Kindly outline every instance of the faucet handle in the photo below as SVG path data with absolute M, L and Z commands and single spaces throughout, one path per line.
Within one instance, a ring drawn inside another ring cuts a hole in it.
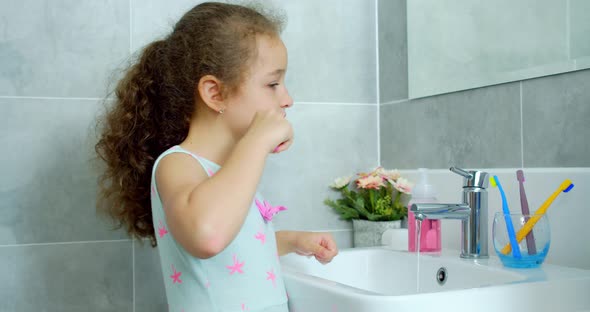
M 451 171 L 462 176 L 467 179 L 472 179 L 473 177 L 474 176 L 470 173 L 460 168 L 455 167 L 451 167 L 450 170 Z
M 455 167 L 451 167 L 450 170 L 451 171 L 464 177 L 464 183 L 463 187 L 470 187 L 487 188 L 489 184 L 489 174 L 486 172 L 474 170 L 475 171 L 468 171 Z

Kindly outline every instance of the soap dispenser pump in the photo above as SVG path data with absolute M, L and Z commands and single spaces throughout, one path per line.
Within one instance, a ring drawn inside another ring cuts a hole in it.
M 410 212 L 409 206 L 410 208 L 413 203 L 437 203 L 436 192 L 433 185 L 429 183 L 428 169 L 424 168 L 417 168 L 420 176 L 419 181 L 412 190 L 412 197 L 408 205 L 408 249 L 411 253 L 416 251 L 416 222 L 414 213 Z M 424 219 L 421 224 L 420 239 L 420 252 L 436 252 L 441 251 L 441 224 L 440 220 L 436 220 Z

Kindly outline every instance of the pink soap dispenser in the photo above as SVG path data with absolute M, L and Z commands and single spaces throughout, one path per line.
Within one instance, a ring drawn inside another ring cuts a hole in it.
M 409 209 L 410 206 L 415 203 L 437 203 L 436 193 L 434 189 L 433 185 L 429 184 L 428 177 L 428 170 L 425 168 L 418 168 L 420 179 L 413 189 L 412 192 L 412 197 L 408 205 L 408 249 L 411 253 L 416 251 L 416 223 L 414 214 Z M 441 251 L 441 227 L 440 220 L 434 220 L 424 219 L 421 226 L 420 243 L 420 252 L 437 252 Z

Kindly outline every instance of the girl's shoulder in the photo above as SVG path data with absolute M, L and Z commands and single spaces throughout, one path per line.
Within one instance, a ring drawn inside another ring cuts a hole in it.
M 162 199 L 166 199 L 166 194 L 170 195 L 175 194 L 180 190 L 188 187 L 192 188 L 204 181 L 217 171 L 213 164 L 207 160 L 197 156 L 184 149 L 179 146 L 174 146 L 161 154 L 156 160 L 153 166 L 151 183 L 153 188 Z
M 156 160 L 153 167 L 153 175 L 155 176 L 157 170 L 160 171 L 172 171 L 185 170 L 196 166 L 202 168 L 207 176 L 212 176 L 215 172 L 219 170 L 220 166 L 213 162 L 201 156 L 195 154 L 183 148 L 179 145 L 175 145 L 162 153 Z M 160 167 L 164 167 L 164 169 L 157 169 Z

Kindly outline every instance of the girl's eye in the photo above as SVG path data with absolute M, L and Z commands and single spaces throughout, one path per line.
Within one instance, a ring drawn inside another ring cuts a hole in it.
M 279 84 L 280 83 L 272 83 L 268 85 L 268 86 L 272 88 L 276 88 Z

